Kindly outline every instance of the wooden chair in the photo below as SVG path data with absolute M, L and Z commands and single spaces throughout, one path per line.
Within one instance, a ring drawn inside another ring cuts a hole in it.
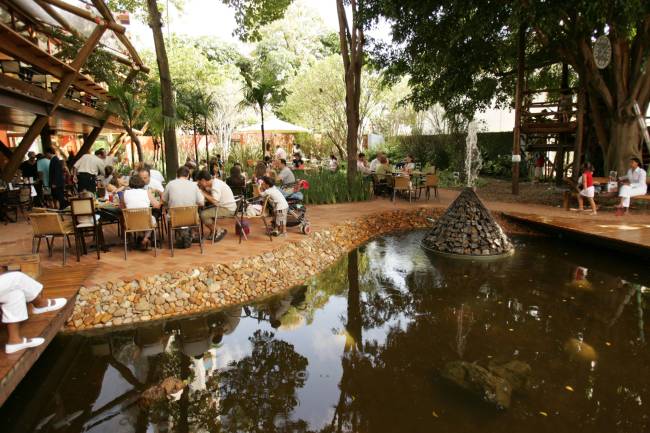
M 408 192 L 409 196 L 409 202 L 413 201 L 412 200 L 412 196 L 414 195 L 414 191 L 411 184 L 409 177 L 403 176 L 394 176 L 393 193 L 393 202 L 395 199 L 397 192 Z
M 169 208 L 169 214 L 168 235 L 172 258 L 174 255 L 174 235 L 176 230 L 183 229 L 189 229 L 196 228 L 199 234 L 199 242 L 201 254 L 203 254 L 203 239 L 201 222 L 199 217 L 198 206 L 187 206 L 183 207 L 175 207 Z
M 423 189 L 425 190 L 425 196 L 428 201 L 430 197 L 430 192 L 432 188 L 434 191 L 434 197 L 438 199 L 438 187 L 439 179 L 436 174 L 426 174 L 425 180 L 423 184 L 419 186 L 418 191 L 418 197 L 420 196 Z
M 75 231 L 75 239 L 77 254 L 77 261 L 80 261 L 80 250 L 82 250 L 83 254 L 87 254 L 87 248 L 85 238 L 87 234 L 92 234 L 96 247 L 97 255 L 97 259 L 100 259 L 100 250 L 103 245 L 102 227 L 96 215 L 96 211 L 94 205 L 94 198 L 88 197 L 86 198 L 75 198 L 71 199 L 70 204 L 72 219 Z
M 273 239 L 266 217 L 268 212 L 269 197 L 265 197 L 262 203 L 262 210 L 259 216 L 246 216 L 246 219 L 261 219 L 263 223 L 265 228 L 265 232 L 269 237 L 270 241 L 274 240 Z M 242 211 L 242 218 L 245 213 L 245 205 Z M 244 233 L 243 238 L 246 240 L 248 240 L 246 235 Z M 252 203 L 246 203 L 247 206 Z
M 235 197 L 235 201 L 236 207 L 234 216 L 229 218 L 235 218 L 235 224 L 241 226 L 241 218 L 238 219 L 237 215 L 240 211 L 243 212 L 242 208 L 244 200 L 242 196 L 238 196 L 240 197 Z M 214 228 L 212 231 L 212 243 L 215 244 L 216 234 L 216 226 L 218 218 L 218 213 L 219 209 L 223 209 L 223 206 L 216 206 L 211 209 L 214 211 Z M 240 240 L 241 243 L 241 237 Z
M 52 212 L 44 212 L 40 213 L 31 213 L 29 216 L 33 230 L 32 249 L 32 253 L 39 253 L 41 241 L 45 237 L 48 248 L 48 254 L 51 258 L 53 251 L 54 241 L 57 237 L 61 237 L 63 241 L 63 266 L 66 263 L 67 253 L 66 245 L 71 248 L 71 243 L 69 237 L 75 233 L 73 224 L 69 221 L 63 221 L 60 214 Z
M 156 225 L 152 219 L 152 210 L 149 208 L 129 209 L 123 209 L 122 213 L 123 219 L 123 231 L 122 229 L 124 244 L 124 258 L 127 259 L 127 237 L 129 233 L 145 232 L 152 231 L 154 239 L 154 256 L 157 256 L 157 238 Z

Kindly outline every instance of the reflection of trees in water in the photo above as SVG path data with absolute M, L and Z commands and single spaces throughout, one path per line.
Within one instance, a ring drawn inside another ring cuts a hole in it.
M 291 420 L 291 413 L 298 403 L 296 390 L 304 386 L 308 362 L 306 358 L 295 352 L 293 345 L 283 341 L 274 339 L 274 333 L 258 330 L 249 338 L 252 348 L 252 354 L 232 363 L 219 374 L 219 387 L 221 396 L 220 409 L 223 430 L 227 432 L 263 432 L 306 431 L 306 422 Z

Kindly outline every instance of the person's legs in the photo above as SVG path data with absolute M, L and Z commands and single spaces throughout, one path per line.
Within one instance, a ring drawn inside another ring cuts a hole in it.
M 579 208 L 580 211 L 584 210 L 584 202 L 582 194 L 578 194 L 578 198 Z
M 210 233 L 206 236 L 210 236 L 214 228 L 215 220 L 214 218 L 215 214 L 215 209 L 213 208 L 208 208 L 203 210 L 202 210 L 200 214 L 200 218 L 204 226 L 208 227 L 210 231 Z
M 619 190 L 619 196 L 621 199 L 619 207 L 628 208 L 629 208 L 630 202 L 630 198 L 632 194 L 632 187 L 629 185 L 622 185 Z
M 3 292 L 0 296 L 0 304 L 2 311 L 2 322 L 11 326 L 10 327 L 11 332 L 9 335 L 8 344 L 15 344 L 21 342 L 22 340 L 20 336 L 18 323 L 28 319 L 28 315 L 25 294 L 20 290 L 13 289 L 15 290 L 3 290 Z
M 590 197 L 589 200 L 591 206 L 592 212 L 595 215 L 597 212 L 597 207 L 595 201 L 593 197 Z

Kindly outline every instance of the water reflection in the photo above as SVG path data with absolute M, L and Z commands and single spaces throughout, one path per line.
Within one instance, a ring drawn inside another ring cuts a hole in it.
M 380 238 L 353 252 L 308 284 L 264 302 L 182 320 L 170 321 L 106 335 L 58 339 L 0 413 L 4 432 L 290 432 L 309 432 L 550 431 L 638 432 L 650 430 L 646 401 L 649 397 L 650 358 L 645 341 L 649 276 L 638 266 L 607 257 L 585 256 L 582 250 L 548 240 L 517 239 L 518 252 L 514 256 L 494 262 L 459 261 L 428 255 L 417 246 L 422 232 Z M 517 359 L 532 366 L 531 390 L 513 398 L 513 406 L 501 414 L 442 382 L 438 373 L 448 361 L 465 360 L 485 366 Z

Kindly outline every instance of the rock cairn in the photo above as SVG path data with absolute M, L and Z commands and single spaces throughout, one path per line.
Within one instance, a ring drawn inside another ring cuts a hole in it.
M 422 244 L 426 249 L 446 254 L 476 256 L 495 256 L 507 254 L 513 251 L 513 246 L 508 237 L 472 189 L 466 188 L 449 207 L 445 213 L 437 220 L 429 234 L 423 239 Z
M 218 309 L 248 302 L 280 293 L 306 281 L 332 264 L 351 249 L 374 237 L 391 232 L 428 227 L 427 219 L 438 214 L 438 210 L 418 208 L 407 210 L 397 210 L 363 217 L 337 224 L 328 229 L 314 233 L 308 237 L 300 236 L 298 240 L 282 243 L 279 248 L 256 256 L 246 257 L 232 263 L 216 263 L 212 265 L 178 270 L 127 281 L 109 281 L 90 287 L 82 287 L 79 291 L 72 314 L 66 325 L 66 330 L 70 331 L 119 326 Z

